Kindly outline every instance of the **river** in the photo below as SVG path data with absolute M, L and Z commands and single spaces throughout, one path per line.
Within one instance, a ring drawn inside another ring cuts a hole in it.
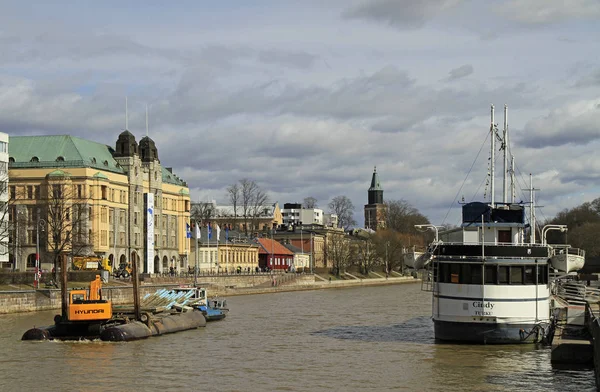
M 593 370 L 554 370 L 550 363 L 550 350 L 529 345 L 501 346 L 435 344 L 430 316 L 430 293 L 421 292 L 418 283 L 386 286 L 292 292 L 228 297 L 230 312 L 226 320 L 209 323 L 205 328 L 128 343 L 80 342 L 22 342 L 19 337 L 30 327 L 50 324 L 55 312 L 0 315 L 0 345 L 2 349 L 0 391 L 337 391 L 382 391 L 395 390 L 418 391 L 580 391 L 595 390 Z

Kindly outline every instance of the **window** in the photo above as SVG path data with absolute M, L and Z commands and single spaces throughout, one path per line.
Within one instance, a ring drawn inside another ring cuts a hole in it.
M 125 246 L 125 232 L 120 232 L 119 235 L 119 244 L 123 246 L 124 244 Z
M 9 186 L 10 196 L 11 199 L 15 199 L 16 197 L 16 190 L 15 186 Z
M 119 224 L 122 225 L 124 224 L 124 219 L 125 213 L 124 211 L 120 211 L 119 216 Z
M 35 199 L 39 200 L 41 198 L 40 193 L 40 186 L 34 186 L 34 193 Z
M 114 246 L 114 233 L 113 231 L 109 231 L 109 246 Z
M 139 241 L 140 235 L 139 233 L 135 233 L 134 236 L 134 244 L 135 246 L 139 246 Z
M 106 207 L 102 207 L 101 210 L 101 223 L 107 223 L 107 209 Z
M 482 265 L 480 264 L 473 264 L 471 267 L 471 284 L 482 284 Z
M 535 284 L 536 282 L 536 267 L 532 265 L 530 266 L 525 266 L 524 269 L 524 283 L 527 284 Z
M 485 283 L 488 284 L 497 284 L 497 265 L 486 265 L 485 268 Z
M 523 267 L 519 266 L 511 266 L 510 269 L 510 278 L 511 276 L 510 283 L 513 284 L 523 284 Z
M 52 195 L 54 199 L 59 199 L 63 197 L 62 190 L 62 186 L 59 184 L 54 184 L 52 187 Z
M 113 209 L 109 209 L 108 220 L 110 225 L 112 226 L 113 222 L 113 217 L 115 210 Z
M 510 267 L 508 266 L 499 266 L 498 275 L 498 284 L 508 284 L 510 283 L 509 278 L 509 271 Z
M 107 200 L 108 195 L 107 194 L 107 187 L 106 185 L 102 185 L 101 188 L 101 199 L 103 200 Z
M 134 225 L 137 225 L 138 223 L 138 218 L 139 214 L 138 212 L 134 212 Z
M 78 198 L 82 198 L 83 196 L 83 189 L 82 185 L 77 185 L 77 196 Z
M 509 230 L 499 230 L 498 233 L 498 243 L 512 243 L 511 235 L 511 231 Z
M 107 246 L 107 230 L 101 230 L 101 234 L 100 245 L 103 246 Z
M 64 162 L 65 160 L 63 156 L 59 156 L 56 158 L 56 162 Z
M 29 199 L 33 199 L 34 197 L 33 186 L 29 185 L 27 187 L 27 198 Z

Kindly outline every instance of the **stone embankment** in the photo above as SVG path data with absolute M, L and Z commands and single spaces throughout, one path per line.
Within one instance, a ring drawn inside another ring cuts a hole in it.
M 282 274 L 276 275 L 260 274 L 258 275 L 203 276 L 197 278 L 198 285 L 207 288 L 209 296 L 231 296 L 280 292 L 371 286 L 421 282 L 411 277 L 396 277 L 367 279 L 339 280 L 329 281 L 311 274 Z M 61 305 L 61 295 L 59 289 L 40 289 L 31 290 L 0 291 L 0 314 L 60 309 Z M 167 288 L 193 283 L 193 279 L 185 278 L 146 278 L 140 287 L 140 297 L 156 292 L 159 288 Z M 124 282 L 118 286 L 103 286 L 103 296 L 109 299 L 116 305 L 133 303 L 133 291 L 130 283 Z

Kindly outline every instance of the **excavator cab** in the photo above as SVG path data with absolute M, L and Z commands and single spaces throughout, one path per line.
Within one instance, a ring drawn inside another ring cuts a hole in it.
M 75 289 L 70 291 L 69 296 L 69 321 L 94 321 L 107 320 L 112 317 L 112 305 L 111 301 L 102 299 L 102 283 L 99 275 L 96 275 L 95 280 L 90 283 L 89 290 L 85 289 Z

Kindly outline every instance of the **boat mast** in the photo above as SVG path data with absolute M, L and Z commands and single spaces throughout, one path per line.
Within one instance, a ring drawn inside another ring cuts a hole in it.
M 504 116 L 503 139 L 504 157 L 503 178 L 503 203 L 508 203 L 508 178 L 507 174 L 508 170 L 508 129 L 507 110 L 507 106 L 505 103 L 504 108 Z
M 535 238 L 535 225 L 536 227 L 535 218 L 535 209 L 534 190 L 532 180 L 532 175 L 530 172 L 530 226 L 531 224 L 530 231 L 530 242 L 534 245 L 536 241 Z
M 491 198 L 491 206 L 493 209 L 494 205 L 495 199 L 494 200 L 495 188 L 494 178 L 495 174 L 495 163 L 494 165 L 495 157 L 495 143 L 494 120 L 494 106 L 492 103 L 491 108 L 491 119 L 490 134 L 491 140 L 490 163 L 490 178 L 491 184 L 490 188 Z
M 514 203 L 515 201 L 515 160 L 514 156 L 511 156 L 511 203 Z

